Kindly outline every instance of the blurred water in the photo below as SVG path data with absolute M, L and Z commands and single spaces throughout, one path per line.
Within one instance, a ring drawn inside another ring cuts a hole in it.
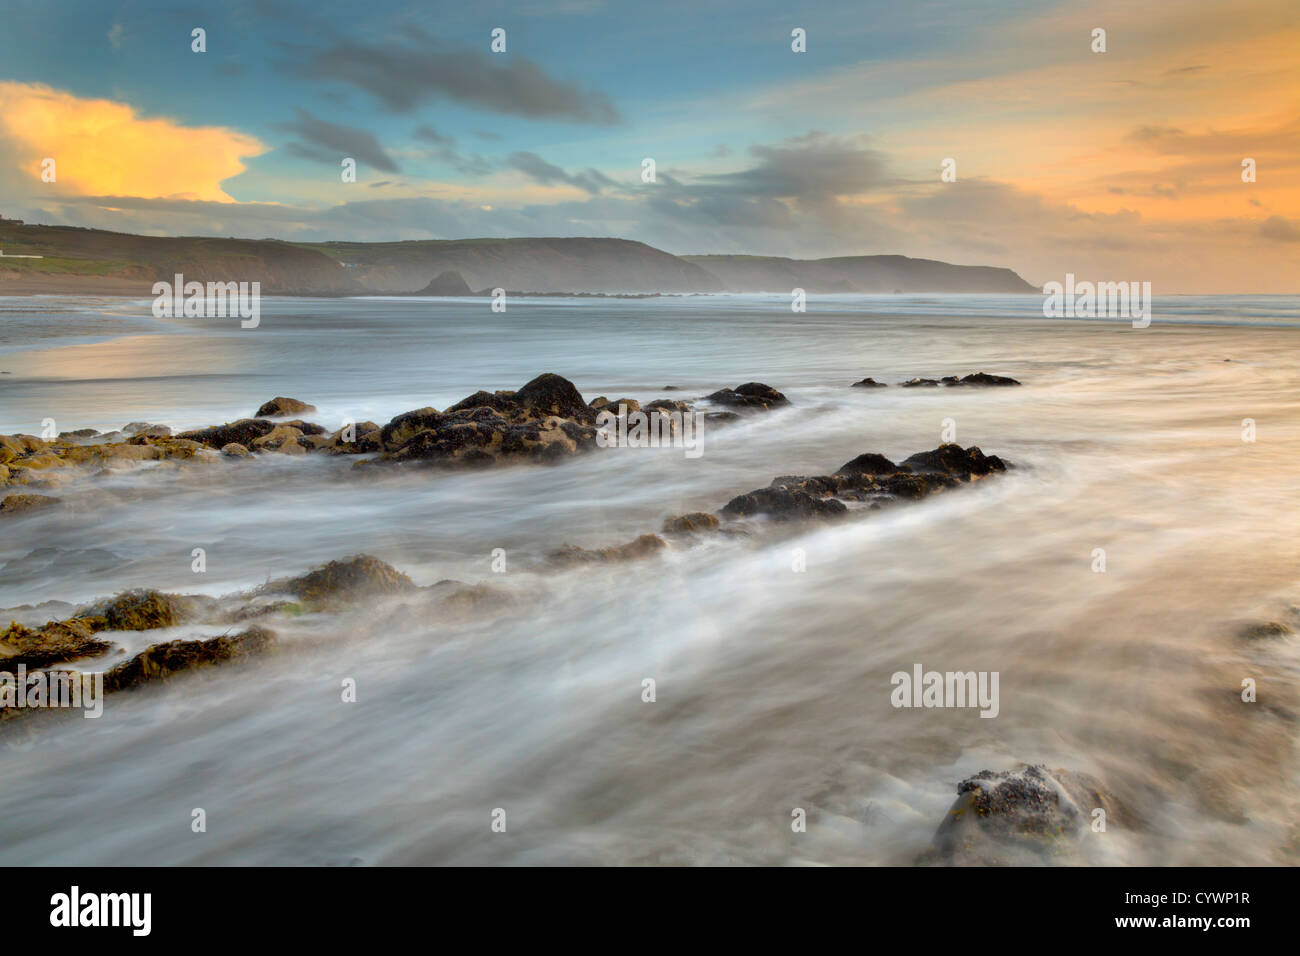
M 779 295 L 632 300 L 514 299 L 501 315 L 479 300 L 265 300 L 259 330 L 213 320 L 152 320 L 145 301 L 0 298 L 0 432 L 37 432 L 47 416 L 65 430 L 147 420 L 184 428 L 248 415 L 274 394 L 312 401 L 325 426 L 451 403 L 478 389 L 516 388 L 543 370 L 568 376 L 587 397 L 689 397 L 756 379 L 783 390 L 792 407 L 707 432 L 699 460 L 672 449 L 614 449 L 549 468 L 520 467 L 470 474 L 401 471 L 364 479 L 346 458 L 275 458 L 181 469 L 148 467 L 67 485 L 68 509 L 6 520 L 0 531 L 0 606 L 86 600 L 137 585 L 220 594 L 360 551 L 379 555 L 426 585 L 445 578 L 494 584 L 506 597 L 470 615 L 442 616 L 406 599 L 273 623 L 288 651 L 255 667 L 110 699 L 104 718 L 45 725 L 5 755 L 0 781 L 0 863 L 908 863 L 927 843 L 964 774 L 1030 760 L 1097 774 L 1142 821 L 1087 842 L 1084 862 L 1235 864 L 1297 861 L 1297 640 L 1245 643 L 1233 635 L 1243 619 L 1285 620 L 1300 601 L 1295 471 L 1300 449 L 1300 309 L 1283 297 L 1184 297 L 1158 301 L 1152 326 L 1042 319 L 1040 296 L 814 296 L 801 316 Z M 635 565 L 541 573 L 530 562 L 563 543 L 619 544 L 686 510 L 710 510 L 780 474 L 823 474 L 865 450 L 899 458 L 936 445 L 948 417 L 958 438 L 1023 466 L 996 481 L 834 526 L 707 541 Z M 912 668 L 999 671 L 1002 712 L 991 721 L 970 710 L 893 710 L 889 675 Z M 1021 389 L 849 389 L 848 383 L 979 372 L 1016 376 Z M 791 808 L 809 810 L 809 833 L 790 832 Z M 340 703 L 341 678 L 358 680 L 359 703 Z M 1239 701 L 1242 677 L 1258 681 L 1258 704 Z M 207 549 L 207 574 L 190 572 L 191 548 Z M 208 811 L 208 833 L 190 832 L 191 808 Z M 491 550 L 508 553 L 509 573 L 491 573 Z M 507 834 L 488 828 L 496 807 L 508 811 Z M 645 677 L 657 680 L 658 701 L 640 701 Z M 807 572 L 791 572 L 792 549 L 806 550 Z M 1242 419 L 1257 422 L 1258 441 L 1242 442 Z M 1092 572 L 1094 548 L 1106 549 L 1107 573 Z

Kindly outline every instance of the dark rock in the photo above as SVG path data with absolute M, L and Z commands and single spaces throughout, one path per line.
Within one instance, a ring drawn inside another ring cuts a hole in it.
M 436 428 L 443 420 L 442 414 L 432 407 L 426 407 L 397 415 L 381 429 L 380 438 L 385 447 L 394 450 L 398 449 L 418 433 L 425 430 Z
M 219 450 L 228 444 L 235 443 L 250 447 L 256 439 L 268 434 L 277 427 L 275 423 L 262 419 L 243 419 L 235 422 L 181 433 L 175 437 L 197 442 L 211 449 Z
M 961 385 L 970 386 L 1018 386 L 1022 383 L 1012 378 L 992 375 L 980 372 L 967 375 L 959 381 Z
M 918 378 L 914 378 L 899 384 L 903 387 L 939 387 L 939 383 L 936 379 Z
M 887 387 L 887 383 L 876 382 L 873 378 L 868 377 L 856 382 L 852 383 L 852 387 L 861 387 L 872 388 Z
M 789 404 L 788 400 L 783 394 L 771 387 L 760 383 L 752 382 L 738 386 L 734 389 L 725 388 L 706 396 L 707 400 L 716 404 L 736 408 L 765 410 Z
M 112 692 L 130 688 L 152 681 L 165 679 L 179 673 L 265 653 L 273 648 L 276 642 L 275 633 L 260 627 L 254 627 L 233 636 L 220 636 L 204 640 L 179 640 L 155 645 L 104 673 L 104 692 Z
M 514 396 L 514 402 L 535 415 L 548 416 L 553 415 L 589 424 L 594 423 L 595 415 L 572 382 L 554 373 L 544 373 L 524 385 Z
M 1087 775 L 1023 764 L 1019 770 L 1000 772 L 982 771 L 962 781 L 957 788 L 958 796 L 934 835 L 932 850 L 925 862 L 953 865 L 1018 865 L 1056 861 L 1067 862 L 1076 854 L 1082 839 L 1089 834 L 1095 808 L 1105 810 L 1108 827 L 1125 824 L 1125 816 L 1114 797 L 1097 781 Z
M 846 514 L 847 508 L 843 502 L 835 498 L 825 498 L 815 497 L 807 492 L 785 486 L 763 488 L 733 498 L 719 512 L 729 518 L 735 518 L 766 515 L 776 520 L 789 520 L 819 518 L 834 518 Z
M 255 414 L 254 418 L 267 418 L 286 417 L 292 415 L 298 415 L 318 410 L 314 406 L 296 399 L 283 397 L 276 397 L 262 405 Z
M 420 291 L 415 295 L 432 296 L 469 296 L 474 295 L 473 290 L 459 273 L 453 270 L 448 270 L 440 273 L 434 278 Z
M 932 451 L 917 453 L 906 459 L 902 464 L 915 473 L 941 473 L 966 477 L 971 476 L 981 476 L 1006 470 L 1006 464 L 996 456 L 986 456 L 976 445 L 966 450 L 953 443 L 947 443 Z
M 505 390 L 494 392 L 480 390 L 448 408 L 447 414 L 467 411 L 480 408 L 491 409 L 501 413 L 511 413 L 519 410 L 519 406 L 514 397 L 516 392 Z
M 864 453 L 841 466 L 836 473 L 842 475 L 881 475 L 892 474 L 898 471 L 900 467 L 879 453 Z

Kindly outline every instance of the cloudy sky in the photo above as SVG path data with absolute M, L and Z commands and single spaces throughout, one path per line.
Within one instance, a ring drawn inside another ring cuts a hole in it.
M 680 253 L 749 253 L 803 257 L 891 253 L 1013 268 L 1035 284 L 1063 278 L 1151 281 L 1156 292 L 1300 292 L 1300 9 L 1295 0 L 1116 2 L 1029 0 L 838 2 L 563 0 L 444 2 L 233 0 L 188 6 L 130 0 L 5 0 L 0 27 L 0 213 L 12 218 L 152 234 L 369 240 L 511 236 L 621 236 Z M 356 160 L 356 183 L 342 182 L 340 162 Z M 193 29 L 206 30 L 206 53 L 191 51 Z M 793 29 L 806 30 L 806 53 L 791 51 Z M 493 29 L 505 29 L 506 52 L 490 51 Z M 56 159 L 56 182 L 40 179 L 44 158 Z M 1256 160 L 1257 182 L 1242 182 L 1244 158 Z M 655 159 L 656 182 L 642 183 L 642 161 Z M 1106 30 L 1106 53 L 1092 52 L 1095 28 Z M 940 180 L 946 158 L 956 162 L 956 182 Z

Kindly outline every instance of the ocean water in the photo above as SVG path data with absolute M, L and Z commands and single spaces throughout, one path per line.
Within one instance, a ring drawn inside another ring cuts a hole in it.
M 781 296 L 696 296 L 630 300 L 524 298 L 493 314 L 485 301 L 422 299 L 263 299 L 261 327 L 242 331 L 235 320 L 153 319 L 148 301 L 86 297 L 0 298 L 0 433 L 116 427 L 138 419 L 184 428 L 243 418 L 276 394 L 311 401 L 323 426 L 448 405 L 478 389 L 516 388 L 546 370 L 569 377 L 586 397 L 692 397 L 753 380 L 781 389 L 791 407 L 706 430 L 700 458 L 675 449 L 609 449 L 557 465 L 462 473 L 399 470 L 366 477 L 345 457 L 274 457 L 188 468 L 149 466 L 73 481 L 59 491 L 73 506 L 0 524 L 0 614 L 27 621 L 134 586 L 221 595 L 359 552 L 384 558 L 424 586 L 447 578 L 491 585 L 499 596 L 471 613 L 439 615 L 402 598 L 274 621 L 282 652 L 260 663 L 109 698 L 102 719 L 49 722 L 0 738 L 0 863 L 125 864 L 909 864 L 925 849 L 964 775 L 1032 762 L 1093 774 L 1115 793 L 1127 819 L 1083 841 L 1073 862 L 1230 865 L 1300 861 L 1299 638 L 1242 640 L 1245 623 L 1278 620 L 1299 629 L 1300 306 L 1294 297 L 1158 297 L 1149 329 L 1118 321 L 1044 320 L 1039 296 L 813 296 L 801 315 Z M 781 474 L 825 474 L 864 451 L 899 459 L 936 446 L 947 423 L 959 441 L 1016 463 L 1006 476 L 834 525 L 760 529 L 746 537 L 711 537 L 636 563 L 546 571 L 535 561 L 560 545 L 618 545 L 685 511 L 711 510 Z M 999 673 L 999 712 L 891 707 L 892 673 L 923 669 Z M 980 370 L 1024 382 L 1013 389 L 852 389 L 864 375 L 890 383 Z M 126 648 L 220 629 L 194 627 L 113 637 Z M 792 809 L 807 811 L 808 832 L 791 832 Z M 357 703 L 340 701 L 343 679 L 357 681 Z M 207 551 L 206 573 L 191 572 L 194 547 Z M 191 832 L 193 809 L 206 810 L 207 832 Z M 504 575 L 490 567 L 495 548 L 508 555 Z M 1241 701 L 1242 680 L 1255 681 L 1257 701 Z M 506 833 L 491 831 L 494 810 L 506 811 Z M 656 681 L 656 701 L 642 702 L 644 679 Z

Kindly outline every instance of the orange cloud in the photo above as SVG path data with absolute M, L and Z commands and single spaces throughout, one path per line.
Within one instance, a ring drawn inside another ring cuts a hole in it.
M 0 82 L 0 139 L 10 160 L 17 160 L 18 174 L 32 176 L 34 194 L 41 188 L 41 163 L 47 157 L 55 159 L 58 191 L 63 194 L 131 196 L 145 198 L 179 198 L 223 202 L 235 202 L 222 188 L 222 182 L 246 170 L 244 159 L 266 152 L 268 148 L 254 137 L 223 127 L 188 127 L 167 118 L 142 119 L 130 105 L 103 99 L 86 99 L 39 84 Z

